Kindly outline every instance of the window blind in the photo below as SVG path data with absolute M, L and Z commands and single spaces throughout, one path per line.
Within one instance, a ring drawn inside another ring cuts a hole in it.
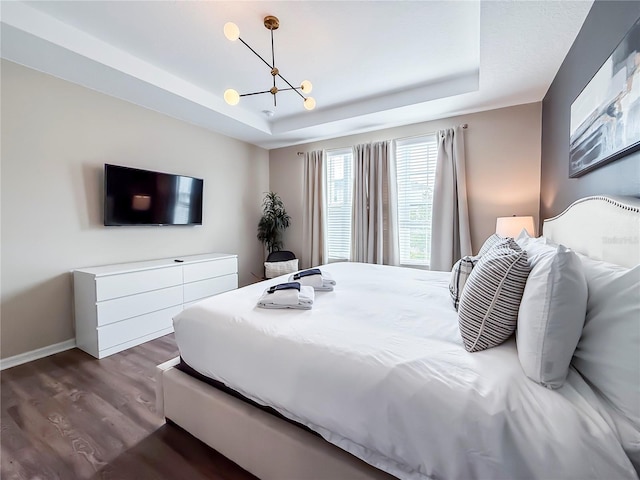
M 352 170 L 353 158 L 352 148 L 347 149 L 331 150 L 326 151 L 326 168 L 327 194 L 326 198 L 327 206 L 327 245 L 329 262 L 350 259 L 351 246 L 352 202 L 353 176 Z
M 435 134 L 407 139 L 396 140 L 396 160 L 398 192 L 398 217 L 400 260 L 401 265 L 428 267 L 430 258 L 432 207 L 437 155 L 437 144 Z

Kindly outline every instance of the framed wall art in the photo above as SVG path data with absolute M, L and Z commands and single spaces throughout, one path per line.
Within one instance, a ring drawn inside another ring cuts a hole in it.
M 569 178 L 577 177 L 624 156 L 640 148 L 640 18 L 571 105 L 570 146 Z

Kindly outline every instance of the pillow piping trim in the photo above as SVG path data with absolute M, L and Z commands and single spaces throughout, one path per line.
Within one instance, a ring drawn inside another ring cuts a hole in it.
M 551 305 L 551 301 L 557 281 L 558 272 L 554 267 L 557 260 L 559 260 L 558 255 L 565 252 L 558 252 L 557 249 L 554 253 L 554 257 L 552 261 L 551 275 L 547 282 L 547 289 L 545 293 L 545 310 L 543 314 L 546 321 L 544 327 L 544 332 L 546 333 L 550 322 L 549 313 Z M 538 382 L 547 388 L 551 388 L 549 383 L 543 381 L 543 363 L 540 358 L 538 373 Z M 541 358 L 544 356 L 544 352 L 545 342 L 547 338 L 546 334 L 542 336 L 542 342 L 540 346 Z

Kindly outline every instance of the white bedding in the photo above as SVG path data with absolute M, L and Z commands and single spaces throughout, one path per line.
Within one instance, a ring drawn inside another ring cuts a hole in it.
M 285 416 L 310 427 L 328 440 L 371 464 L 398 477 L 411 479 L 516 478 L 638 478 L 625 454 L 610 419 L 580 375 L 572 368 L 564 387 L 550 391 L 528 379 L 522 371 L 513 339 L 498 347 L 478 353 L 466 353 L 459 334 L 457 320 L 448 291 L 449 274 L 366 264 L 341 263 L 323 266 L 337 282 L 334 292 L 318 292 L 312 311 L 256 309 L 256 302 L 266 286 L 286 281 L 285 276 L 219 295 L 190 307 L 174 318 L 175 335 L 183 360 L 200 373 L 220 381 L 260 404 L 272 406 Z

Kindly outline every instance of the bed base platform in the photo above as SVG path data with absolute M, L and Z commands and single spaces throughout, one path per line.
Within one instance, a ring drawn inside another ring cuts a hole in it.
M 248 404 L 175 368 L 181 360 L 177 357 L 156 367 L 156 400 L 158 413 L 179 426 L 262 480 L 307 479 L 392 480 L 397 478 L 375 468 L 314 434 Z

